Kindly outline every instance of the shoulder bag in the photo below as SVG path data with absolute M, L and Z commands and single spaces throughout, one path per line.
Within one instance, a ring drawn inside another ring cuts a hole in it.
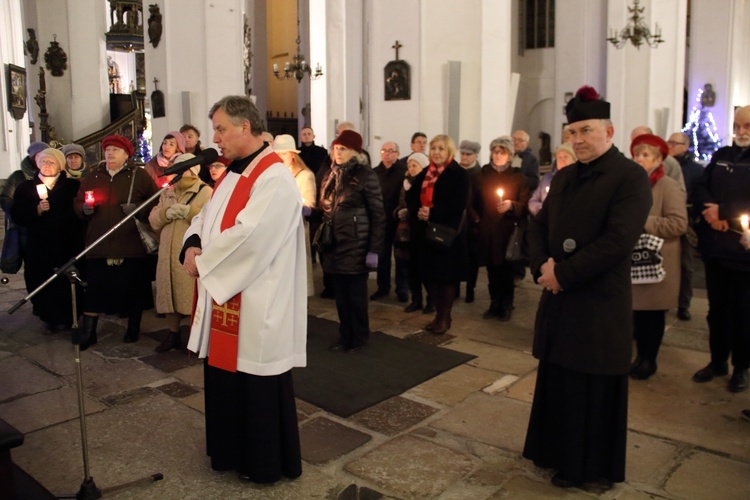
M 631 255 L 631 281 L 633 285 L 658 283 L 664 280 L 666 273 L 663 267 L 663 258 L 661 253 L 661 249 L 665 239 L 646 233 L 642 233 Z
M 159 239 L 148 224 L 140 221 L 134 215 L 133 219 L 147 254 L 152 255 L 157 255 L 159 248 Z M 134 169 L 132 173 L 129 193 L 127 201 L 127 205 L 131 203 L 132 194 L 135 177 L 138 172 Z

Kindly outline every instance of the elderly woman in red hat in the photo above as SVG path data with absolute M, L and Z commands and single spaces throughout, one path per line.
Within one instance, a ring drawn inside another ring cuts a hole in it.
M 186 152 L 186 143 L 185 138 L 181 132 L 177 131 L 172 131 L 167 133 L 162 142 L 158 153 L 146 163 L 145 170 L 152 178 L 157 185 L 161 185 L 170 181 L 175 175 L 160 177 L 166 169 L 174 164 L 176 158 Z
M 124 342 L 135 342 L 139 336 L 144 299 L 152 295 L 146 262 L 147 255 L 134 220 L 131 219 L 87 253 L 87 286 L 80 346 L 82 350 L 97 342 L 97 324 L 100 313 L 118 313 L 128 315 L 128 324 Z M 74 203 L 76 214 L 87 222 L 85 245 L 90 245 L 158 191 L 156 184 L 144 170 L 135 166 L 130 159 L 134 152 L 134 147 L 128 139 L 119 135 L 111 135 L 101 141 L 105 159 L 83 179 Z M 146 223 L 154 200 L 151 207 L 146 207 L 137 213 L 137 218 Z
M 323 221 L 315 237 L 324 271 L 332 275 L 336 304 L 340 322 L 340 339 L 330 348 L 334 351 L 357 352 L 365 346 L 369 338 L 368 297 L 367 279 L 369 270 L 377 269 L 378 254 L 382 251 L 385 228 L 385 217 L 379 179 L 371 168 L 362 149 L 362 137 L 354 131 L 344 129 L 334 141 L 332 147 L 333 166 L 323 176 L 318 206 L 322 213 Z
M 686 194 L 675 180 L 665 175 L 662 163 L 668 154 L 668 146 L 665 141 L 656 135 L 645 134 L 636 137 L 631 144 L 631 153 L 634 160 L 647 171 L 651 185 L 653 202 L 643 232 L 664 239 L 660 251 L 663 260 L 662 267 L 665 272 L 656 277 L 643 281 L 652 281 L 646 284 L 634 278 L 632 289 L 634 334 L 638 355 L 631 366 L 630 377 L 637 380 L 647 379 L 657 371 L 656 360 L 664 332 L 665 324 L 665 314 L 668 309 L 677 307 L 680 281 L 680 237 L 687 229 Z

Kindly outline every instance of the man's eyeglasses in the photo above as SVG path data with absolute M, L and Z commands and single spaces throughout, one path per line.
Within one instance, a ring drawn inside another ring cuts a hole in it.
M 686 145 L 687 145 L 687 143 L 675 141 L 667 141 L 667 143 L 669 146 Z
M 381 154 L 386 154 L 386 153 L 390 154 L 392 153 L 396 153 L 400 152 L 398 150 L 390 149 L 383 149 L 379 152 L 381 152 Z

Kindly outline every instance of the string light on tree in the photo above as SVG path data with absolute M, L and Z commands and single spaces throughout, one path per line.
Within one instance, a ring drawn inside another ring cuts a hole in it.
M 717 127 L 712 113 L 705 104 L 704 93 L 704 89 L 699 89 L 695 100 L 698 104 L 694 105 L 690 113 L 689 120 L 682 129 L 682 132 L 688 134 L 691 138 L 691 144 L 689 149 L 692 153 L 696 161 L 700 161 L 709 162 L 713 154 L 722 146 Z

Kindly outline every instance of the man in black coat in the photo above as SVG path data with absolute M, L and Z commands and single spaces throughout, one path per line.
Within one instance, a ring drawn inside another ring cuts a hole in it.
M 571 487 L 602 478 L 612 482 L 624 481 L 627 425 L 628 373 L 631 361 L 632 337 L 631 253 L 643 229 L 652 201 L 648 177 L 644 169 L 622 155 L 612 143 L 614 130 L 610 120 L 609 105 L 590 87 L 582 87 L 566 107 L 573 146 L 579 161 L 556 174 L 541 210 L 531 222 L 528 235 L 531 271 L 536 281 L 544 287 L 536 318 L 533 353 L 539 361 L 537 381 L 523 456 L 534 461 L 537 466 L 557 469 L 551 483 L 560 487 Z
M 319 146 L 314 143 L 315 135 L 312 127 L 304 127 L 300 132 L 300 150 L 299 155 L 305 164 L 315 175 L 325 163 L 326 167 L 330 162 L 328 151 L 323 147 Z
M 713 156 L 695 190 L 694 197 L 696 210 L 701 210 L 702 219 L 697 227 L 700 251 L 705 263 L 706 285 L 709 305 L 708 320 L 711 363 L 694 374 L 693 381 L 701 383 L 710 381 L 715 376 L 728 375 L 727 359 L 730 355 L 734 371 L 728 386 L 731 392 L 740 392 L 748 389 L 750 360 L 750 252 L 744 248 L 740 240 L 742 232 L 741 217 L 750 214 L 750 105 L 736 111 L 734 123 L 735 140 L 733 145 L 721 148 Z

